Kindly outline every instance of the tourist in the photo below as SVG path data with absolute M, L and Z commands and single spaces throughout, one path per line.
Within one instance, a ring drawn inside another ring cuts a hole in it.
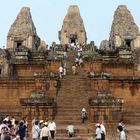
M 68 56 L 67 57 L 67 52 L 65 51 L 64 50 L 63 55 L 64 60 L 66 60 Z
M 15 124 L 15 118 L 16 117 L 12 116 L 11 123 L 14 127 Z
M 66 129 L 68 132 L 68 137 L 72 137 L 75 136 L 75 130 L 74 126 L 72 122 L 70 122 Z
M 84 66 L 83 65 L 83 60 L 80 56 L 79 63 L 80 67 Z
M 101 140 L 101 128 L 99 123 L 98 123 L 94 126 L 96 126 L 96 140 Z
M 49 123 L 48 127 L 50 131 L 51 136 L 51 140 L 54 140 L 55 135 L 56 131 L 56 126 L 55 122 L 51 119 Z
M 9 132 L 8 128 L 4 127 L 1 129 L 1 135 L 0 140 L 11 140 L 12 138 Z
M 124 124 L 123 120 L 120 120 L 118 126 L 122 126 L 122 127 L 125 132 L 126 128 Z
M 62 78 L 63 72 L 63 67 L 61 65 L 59 68 L 59 77 Z
M 125 131 L 124 131 L 122 126 L 119 125 L 118 127 L 119 133 L 119 140 L 126 140 L 126 136 Z
M 26 128 L 27 128 L 23 121 L 20 121 L 19 126 L 18 133 L 20 137 L 20 140 L 25 140 L 26 138 Z
M 6 119 L 2 120 L 8 122 L 10 120 L 10 116 L 8 115 L 7 114 L 5 118 Z
M 81 113 L 82 124 L 83 123 L 84 123 L 87 118 L 87 112 L 85 108 L 82 108 Z
M 39 122 L 39 127 L 41 130 L 44 126 L 43 122 L 45 121 L 41 120 Z
M 52 136 L 50 136 L 50 132 L 48 128 L 48 122 L 46 122 L 45 121 L 44 126 L 41 130 L 40 135 L 40 140 L 50 140 L 48 139 Z
M 40 134 L 40 129 L 38 123 L 38 121 L 36 120 L 32 127 L 32 136 L 33 140 L 39 140 Z
M 68 46 L 69 48 L 68 44 L 65 44 L 64 47 L 64 52 L 67 52 L 68 50 Z
M 101 129 L 101 140 L 105 140 L 106 130 L 104 125 L 102 121 L 100 125 Z
M 32 122 L 32 127 L 34 125 L 36 121 L 36 117 L 33 117 Z
M 76 67 L 73 63 L 72 68 L 73 75 L 76 75 Z

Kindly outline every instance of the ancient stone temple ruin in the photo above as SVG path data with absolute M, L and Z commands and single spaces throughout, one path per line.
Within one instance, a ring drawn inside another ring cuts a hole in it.
M 79 8 L 75 5 L 70 6 L 67 14 L 64 20 L 62 28 L 59 34 L 60 44 L 53 43 L 49 50 L 44 41 L 41 41 L 37 34 L 36 29 L 32 20 L 30 9 L 26 7 L 22 8 L 15 21 L 10 28 L 7 38 L 7 49 L 0 49 L 0 116 L 4 117 L 6 114 L 13 115 L 18 119 L 27 115 L 29 124 L 35 115 L 38 119 L 54 119 L 57 124 L 58 129 L 57 132 L 57 137 L 66 137 L 65 129 L 66 125 L 71 121 L 77 126 L 76 133 L 82 137 L 85 138 L 89 137 L 93 131 L 93 124 L 103 121 L 108 125 L 112 124 L 116 125 L 120 119 L 123 119 L 126 123 L 131 124 L 131 123 L 138 124 L 140 123 L 140 68 L 140 45 L 139 30 L 129 10 L 123 5 L 119 6 L 115 12 L 110 34 L 109 40 L 103 40 L 99 49 L 92 40 L 89 44 L 86 41 L 86 33 L 82 19 L 79 13 Z M 83 65 L 77 65 L 77 74 L 73 76 L 72 66 L 75 62 L 77 55 L 76 49 L 72 49 L 71 46 L 68 46 L 67 53 L 68 58 L 64 58 L 64 44 L 76 43 L 77 42 L 82 44 L 81 57 L 83 61 Z M 81 128 L 80 112 L 83 107 L 87 108 L 88 115 L 88 119 L 85 124 Z M 66 66 L 67 74 L 61 78 L 59 76 L 58 70 L 60 66 Z
M 110 46 L 119 47 L 123 45 L 125 45 L 129 47 L 137 47 L 138 40 L 139 36 L 138 38 L 139 34 L 138 36 L 139 31 L 138 27 L 135 23 L 133 18 L 130 12 L 125 5 L 120 5 L 115 12 L 114 17 L 114 18 L 111 29 L 110 36 L 109 40 Z
M 31 13 L 30 14 L 30 9 L 27 7 L 23 7 L 17 17 L 15 21 L 12 25 L 9 31 L 7 38 L 7 48 L 18 48 L 20 46 L 25 46 L 30 49 L 37 49 L 38 45 L 39 47 L 40 42 L 40 38 L 37 36 L 36 29 L 32 20 Z
M 87 40 L 86 33 L 83 21 L 80 15 L 79 8 L 78 9 L 77 5 L 73 5 L 69 7 L 67 15 L 65 16 L 61 30 L 59 32 L 59 39 L 61 44 L 76 43 L 82 44 L 84 43 L 85 45 Z

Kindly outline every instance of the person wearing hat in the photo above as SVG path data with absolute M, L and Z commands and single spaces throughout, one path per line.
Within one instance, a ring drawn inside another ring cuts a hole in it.
M 81 113 L 82 124 L 83 123 L 84 123 L 87 118 L 87 113 L 85 108 L 82 108 Z
M 40 129 L 42 129 L 44 125 L 43 122 L 45 121 L 41 120 L 40 119 L 39 124 Z
M 96 140 L 101 140 L 101 131 L 100 124 L 98 123 L 94 126 L 96 126 Z
M 40 140 L 48 140 L 50 137 L 50 132 L 48 128 L 48 122 L 46 122 L 45 121 L 44 126 L 41 130 L 40 136 Z

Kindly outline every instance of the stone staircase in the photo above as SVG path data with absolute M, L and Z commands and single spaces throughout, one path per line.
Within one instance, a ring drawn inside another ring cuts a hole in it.
M 63 78 L 60 80 L 61 84 L 61 86 L 58 92 L 57 101 L 57 112 L 55 120 L 57 127 L 57 134 L 56 138 L 58 139 L 67 138 L 67 133 L 66 129 L 67 125 L 71 122 L 74 124 L 76 133 L 76 137 L 77 139 L 81 138 L 85 140 L 86 140 L 91 136 L 88 119 L 83 125 L 81 122 L 80 113 L 82 108 L 85 107 L 87 110 L 88 106 L 88 98 L 89 98 L 87 86 L 87 82 L 86 77 L 83 77 L 81 68 L 78 69 L 78 73 L 77 75 L 73 75 L 71 69 L 72 64 L 74 60 L 74 53 L 71 53 L 69 56 L 69 60 L 65 61 L 67 64 L 67 75 Z

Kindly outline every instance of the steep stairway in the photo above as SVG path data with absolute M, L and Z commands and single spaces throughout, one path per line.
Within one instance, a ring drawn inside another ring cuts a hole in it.
M 81 122 L 80 114 L 81 110 L 83 107 L 87 109 L 88 107 L 88 97 L 89 99 L 88 91 L 88 87 L 86 77 L 83 77 L 81 68 L 78 68 L 78 73 L 77 75 L 73 75 L 71 70 L 72 64 L 74 60 L 74 53 L 70 53 L 72 54 L 69 54 L 69 59 L 64 63 L 67 63 L 67 75 L 63 78 L 60 80 L 61 84 L 61 86 L 58 92 L 57 101 L 57 114 L 55 120 L 55 121 L 57 125 L 57 139 L 61 139 L 62 138 L 67 137 L 67 133 L 66 128 L 69 123 L 72 122 L 75 127 L 76 131 L 76 137 L 80 137 L 85 139 L 83 140 L 87 140 L 88 137 L 90 137 L 90 129 L 88 126 L 89 124 L 88 119 L 83 125 Z

